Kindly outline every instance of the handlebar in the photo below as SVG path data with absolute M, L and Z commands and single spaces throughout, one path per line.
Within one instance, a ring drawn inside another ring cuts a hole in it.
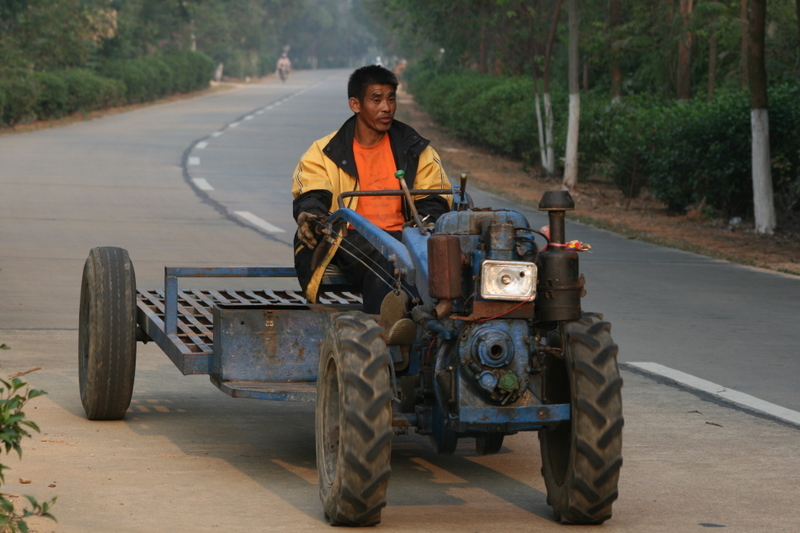
M 404 192 L 401 190 L 379 190 L 375 191 L 352 191 L 340 193 L 337 199 L 339 208 L 345 208 L 344 201 L 345 198 L 356 196 L 404 196 Z M 459 193 L 458 188 L 452 189 L 412 189 L 408 191 L 412 196 L 419 195 L 427 196 L 432 195 L 453 195 Z

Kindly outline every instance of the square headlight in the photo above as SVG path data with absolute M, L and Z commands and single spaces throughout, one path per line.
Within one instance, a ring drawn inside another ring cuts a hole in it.
M 537 274 L 536 264 L 526 262 L 514 261 L 485 260 L 482 265 L 480 294 L 483 299 L 514 300 L 532 300 L 536 294 Z

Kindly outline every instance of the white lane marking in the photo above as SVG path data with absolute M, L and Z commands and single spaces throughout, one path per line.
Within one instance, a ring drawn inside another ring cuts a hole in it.
M 263 109 L 261 109 L 256 112 L 256 115 L 261 115 L 266 111 Z
M 214 189 L 205 178 L 192 178 L 192 180 L 197 187 L 201 190 L 206 191 L 210 191 L 214 190 Z
M 241 218 L 249 222 L 260 229 L 270 233 L 285 233 L 285 230 L 271 224 L 247 211 L 235 211 L 235 214 Z
M 750 395 L 729 389 L 723 386 L 656 363 L 644 362 L 626 363 L 647 372 L 662 376 L 681 384 L 707 393 L 760 412 L 800 425 L 800 413 L 760 399 Z
M 200 141 L 202 142 L 198 142 L 195 146 L 195 148 L 200 149 L 204 149 L 208 146 L 208 142 L 206 141 Z
M 216 138 L 217 137 L 221 136 L 223 133 L 223 131 L 216 131 L 212 133 L 211 136 Z
M 245 119 L 243 120 L 247 121 L 251 120 L 255 117 L 253 115 L 249 115 L 243 118 Z
M 240 123 L 241 122 L 236 122 L 229 124 L 228 128 L 233 128 L 237 127 Z
M 193 156 L 188 158 L 188 165 L 193 166 L 199 166 L 200 164 L 200 158 L 195 156 Z

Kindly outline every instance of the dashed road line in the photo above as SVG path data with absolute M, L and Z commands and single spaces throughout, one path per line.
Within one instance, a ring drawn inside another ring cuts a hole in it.
M 285 230 L 270 223 L 255 215 L 248 211 L 235 211 L 234 214 L 238 217 L 259 229 L 268 233 L 286 233 Z M 238 120 L 230 123 L 223 129 L 211 133 L 209 137 L 216 138 L 222 136 L 226 129 L 230 129 L 238 127 L 243 121 L 251 121 L 258 115 L 262 115 L 267 111 L 281 105 L 285 101 L 290 99 L 295 95 L 290 96 L 254 111 Z M 214 190 L 214 187 L 210 184 L 206 178 L 194 178 L 187 174 L 196 188 L 206 192 Z M 200 166 L 201 162 L 200 157 L 196 156 L 189 156 L 187 159 L 187 166 Z M 196 143 L 191 149 L 201 150 L 208 147 L 209 142 L 204 140 Z
M 236 215 L 262 230 L 271 233 L 285 233 L 285 230 L 273 225 L 248 211 L 235 211 Z
M 679 384 L 708 394 L 748 408 L 800 426 L 800 412 L 795 411 L 760 399 L 755 397 L 697 377 L 656 363 L 646 362 L 625 363 L 640 370 L 666 378 Z
M 214 190 L 214 189 L 205 178 L 192 178 L 192 180 L 197 187 L 201 190 L 206 191 L 210 191 Z

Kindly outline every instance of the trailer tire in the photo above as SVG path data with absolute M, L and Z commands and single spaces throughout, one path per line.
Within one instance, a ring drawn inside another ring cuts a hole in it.
M 543 475 L 547 489 L 547 502 L 553 509 L 556 520 L 563 523 L 582 524 L 600 524 L 612 516 L 612 504 L 618 497 L 618 482 L 622 461 L 622 430 L 623 424 L 621 391 L 622 383 L 616 358 L 618 351 L 610 336 L 611 325 L 603 320 L 601 315 L 584 313 L 583 319 L 565 324 L 566 347 L 563 359 L 554 359 L 545 370 L 543 389 L 546 403 L 570 403 L 572 418 L 554 428 L 539 431 Z
M 499 453 L 502 448 L 504 440 L 504 434 L 500 433 L 491 433 L 487 432 L 475 436 L 476 452 L 479 455 L 490 455 Z
M 390 473 L 392 429 L 392 392 L 390 376 L 390 356 L 382 336 L 383 330 L 372 317 L 360 312 L 348 312 L 334 315 L 327 329 L 321 348 L 317 386 L 316 425 L 316 450 L 320 495 L 325 513 L 332 525 L 365 526 L 379 524 L 381 517 L 381 510 L 386 504 L 386 494 Z
M 79 354 L 79 385 L 81 398 L 88 420 L 118 420 L 123 418 L 130 404 L 135 376 L 136 350 L 136 286 L 134 269 L 127 251 L 121 248 L 109 247 L 99 247 L 91 250 L 84 267 L 81 287 L 78 348 Z

